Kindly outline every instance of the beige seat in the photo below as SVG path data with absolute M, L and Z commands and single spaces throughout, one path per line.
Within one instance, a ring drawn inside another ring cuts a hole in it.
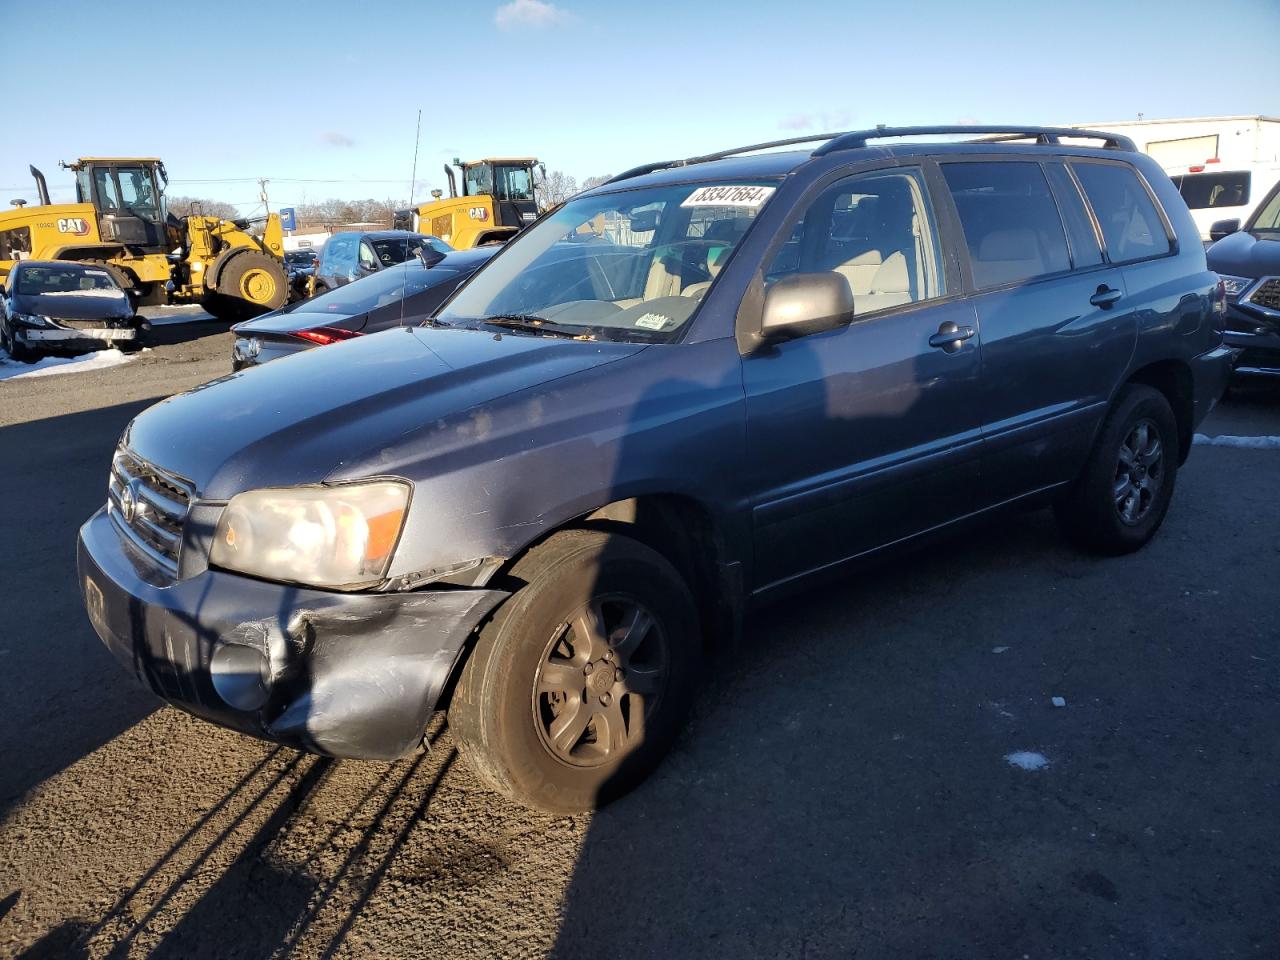
M 695 282 L 684 287 L 681 292 L 681 296 L 700 298 L 718 275 L 729 255 L 730 248 L 725 247 L 712 250 L 708 256 L 707 269 L 711 276 L 711 280 Z
M 877 250 L 869 250 L 835 266 L 833 270 L 846 278 L 855 297 L 871 293 L 872 282 L 883 263 L 881 251 Z
M 977 261 L 974 266 L 978 281 L 983 285 L 996 285 L 1039 275 L 1047 272 L 1035 232 L 1027 228 L 1014 228 L 994 231 L 986 235 L 979 245 Z
M 884 260 L 877 269 L 869 283 L 867 292 L 861 295 L 855 290 L 855 314 L 864 314 L 912 302 L 910 271 L 906 255 L 901 251 L 896 251 Z

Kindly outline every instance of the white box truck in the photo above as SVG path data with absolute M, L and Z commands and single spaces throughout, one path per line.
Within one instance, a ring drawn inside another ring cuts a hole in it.
M 1121 121 L 1074 125 L 1121 134 L 1133 140 L 1138 149 L 1152 156 L 1172 178 L 1189 206 L 1203 240 L 1209 240 L 1212 223 L 1235 218 L 1243 223 L 1280 177 L 1280 118 L 1257 115 L 1222 117 Z

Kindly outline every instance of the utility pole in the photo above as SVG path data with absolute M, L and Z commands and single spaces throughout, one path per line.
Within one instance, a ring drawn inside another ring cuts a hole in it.
M 417 114 L 417 126 L 415 134 L 415 146 L 412 171 L 409 194 L 409 206 L 413 207 L 413 197 L 416 184 L 416 166 L 418 158 L 420 139 L 421 116 L 422 112 L 420 107 Z
M 268 197 L 267 188 L 268 180 L 264 178 L 260 178 L 258 182 L 260 186 L 260 199 L 264 206 L 267 216 L 271 214 Z

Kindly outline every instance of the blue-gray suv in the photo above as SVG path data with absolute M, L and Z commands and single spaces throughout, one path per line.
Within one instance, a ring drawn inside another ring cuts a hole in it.
M 80 530 L 79 573 L 90 621 L 119 660 L 165 700 L 200 717 L 260 737 L 331 756 L 392 759 L 419 749 L 432 712 L 446 707 L 457 745 L 486 783 L 540 810 L 577 811 L 605 802 L 643 779 L 676 737 L 712 649 L 732 645 L 752 604 L 1004 509 L 1052 504 L 1067 536 L 1092 551 L 1114 555 L 1141 548 L 1162 524 L 1194 431 L 1223 391 L 1231 363 L 1223 339 L 1225 296 L 1184 203 L 1166 175 L 1122 137 L 1072 128 L 888 128 L 772 144 L 639 167 L 554 209 L 499 252 L 429 320 L 247 370 L 155 405 L 128 425 L 111 465 L 108 502 Z

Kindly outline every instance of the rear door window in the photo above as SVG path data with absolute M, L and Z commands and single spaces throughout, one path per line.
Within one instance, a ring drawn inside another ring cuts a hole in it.
M 1072 265 L 1077 269 L 1100 265 L 1103 261 L 1099 238 L 1090 214 L 1077 184 L 1063 163 L 1046 163 L 1045 170 L 1051 184 L 1068 236 Z
M 1071 261 L 1062 220 L 1043 170 L 1037 162 L 973 162 L 945 162 L 941 167 L 959 214 L 967 244 L 975 288 L 986 288 L 1026 281 L 1070 270 Z
M 1171 245 L 1164 223 L 1149 193 L 1132 168 L 1124 164 L 1103 162 L 1078 162 L 1070 164 L 1084 190 L 1102 232 L 1109 258 L 1114 263 L 1124 263 L 1164 255 L 1170 251 Z

